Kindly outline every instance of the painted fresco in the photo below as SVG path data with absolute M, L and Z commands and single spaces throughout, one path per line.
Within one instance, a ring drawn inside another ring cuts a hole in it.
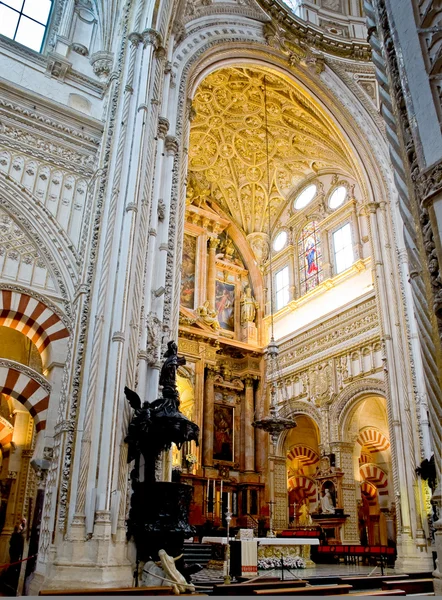
M 234 413 L 234 408 L 222 405 L 216 404 L 214 406 L 214 437 L 213 458 L 217 460 L 229 461 L 233 461 L 233 435 Z
M 235 314 L 235 285 L 223 282 L 216 280 L 215 301 L 215 307 L 219 323 L 222 329 L 233 332 L 235 328 L 235 324 L 234 320 Z
M 181 272 L 181 305 L 190 309 L 194 309 L 195 299 L 195 282 L 196 260 L 197 238 L 186 233 L 184 236 Z

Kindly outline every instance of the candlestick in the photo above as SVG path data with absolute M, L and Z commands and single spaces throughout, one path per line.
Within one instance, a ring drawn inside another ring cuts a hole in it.
M 223 480 L 221 480 L 220 491 L 220 500 L 222 504 L 222 500 L 223 486 Z
M 209 491 L 210 483 L 210 479 L 208 479 L 207 482 L 206 497 L 206 501 L 208 507 L 209 499 Z
M 227 508 L 227 512 L 230 512 L 231 504 L 230 505 L 231 499 L 231 492 L 228 492 L 228 497 Z

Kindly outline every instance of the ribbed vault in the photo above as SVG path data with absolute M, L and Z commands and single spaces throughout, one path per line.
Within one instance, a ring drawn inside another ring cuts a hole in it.
M 197 114 L 192 123 L 189 150 L 189 185 L 210 191 L 210 199 L 221 207 L 245 234 L 267 231 L 268 186 L 266 165 L 267 149 L 265 109 L 265 93 L 267 98 L 267 117 L 270 189 L 272 221 L 278 215 L 293 191 L 297 189 L 305 179 L 321 172 L 337 172 L 354 177 L 356 172 L 351 151 L 334 122 L 308 93 L 293 82 L 274 72 L 244 66 L 223 68 L 212 73 L 200 84 L 192 104 Z

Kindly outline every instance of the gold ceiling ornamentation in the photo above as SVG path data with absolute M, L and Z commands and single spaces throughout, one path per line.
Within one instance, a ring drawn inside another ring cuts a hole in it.
M 251 68 L 229 67 L 217 71 L 208 76 L 198 88 L 193 104 L 196 114 L 191 126 L 189 153 L 189 177 L 210 188 L 210 197 L 238 226 L 246 235 L 268 231 L 268 192 L 266 168 L 266 136 L 264 114 L 264 96 L 263 81 L 266 76 L 271 212 L 272 226 L 294 190 L 304 180 L 322 171 L 337 171 L 344 175 L 354 177 L 356 172 L 351 151 L 334 123 L 307 93 L 277 74 Z

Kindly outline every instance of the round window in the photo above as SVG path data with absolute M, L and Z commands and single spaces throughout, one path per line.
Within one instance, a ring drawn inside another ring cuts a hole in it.
M 294 205 L 295 209 L 299 210 L 305 207 L 312 201 L 316 194 L 317 189 L 316 185 L 312 184 L 303 190 L 296 199 Z
M 274 240 L 273 245 L 273 249 L 277 252 L 278 252 L 283 249 L 287 242 L 287 232 L 285 231 L 280 231 L 282 232 L 278 233 Z
M 331 195 L 329 201 L 329 206 L 332 210 L 333 209 L 337 208 L 342 205 L 345 200 L 347 195 L 347 191 L 346 187 L 342 186 L 341 186 L 337 188 L 336 188 Z

